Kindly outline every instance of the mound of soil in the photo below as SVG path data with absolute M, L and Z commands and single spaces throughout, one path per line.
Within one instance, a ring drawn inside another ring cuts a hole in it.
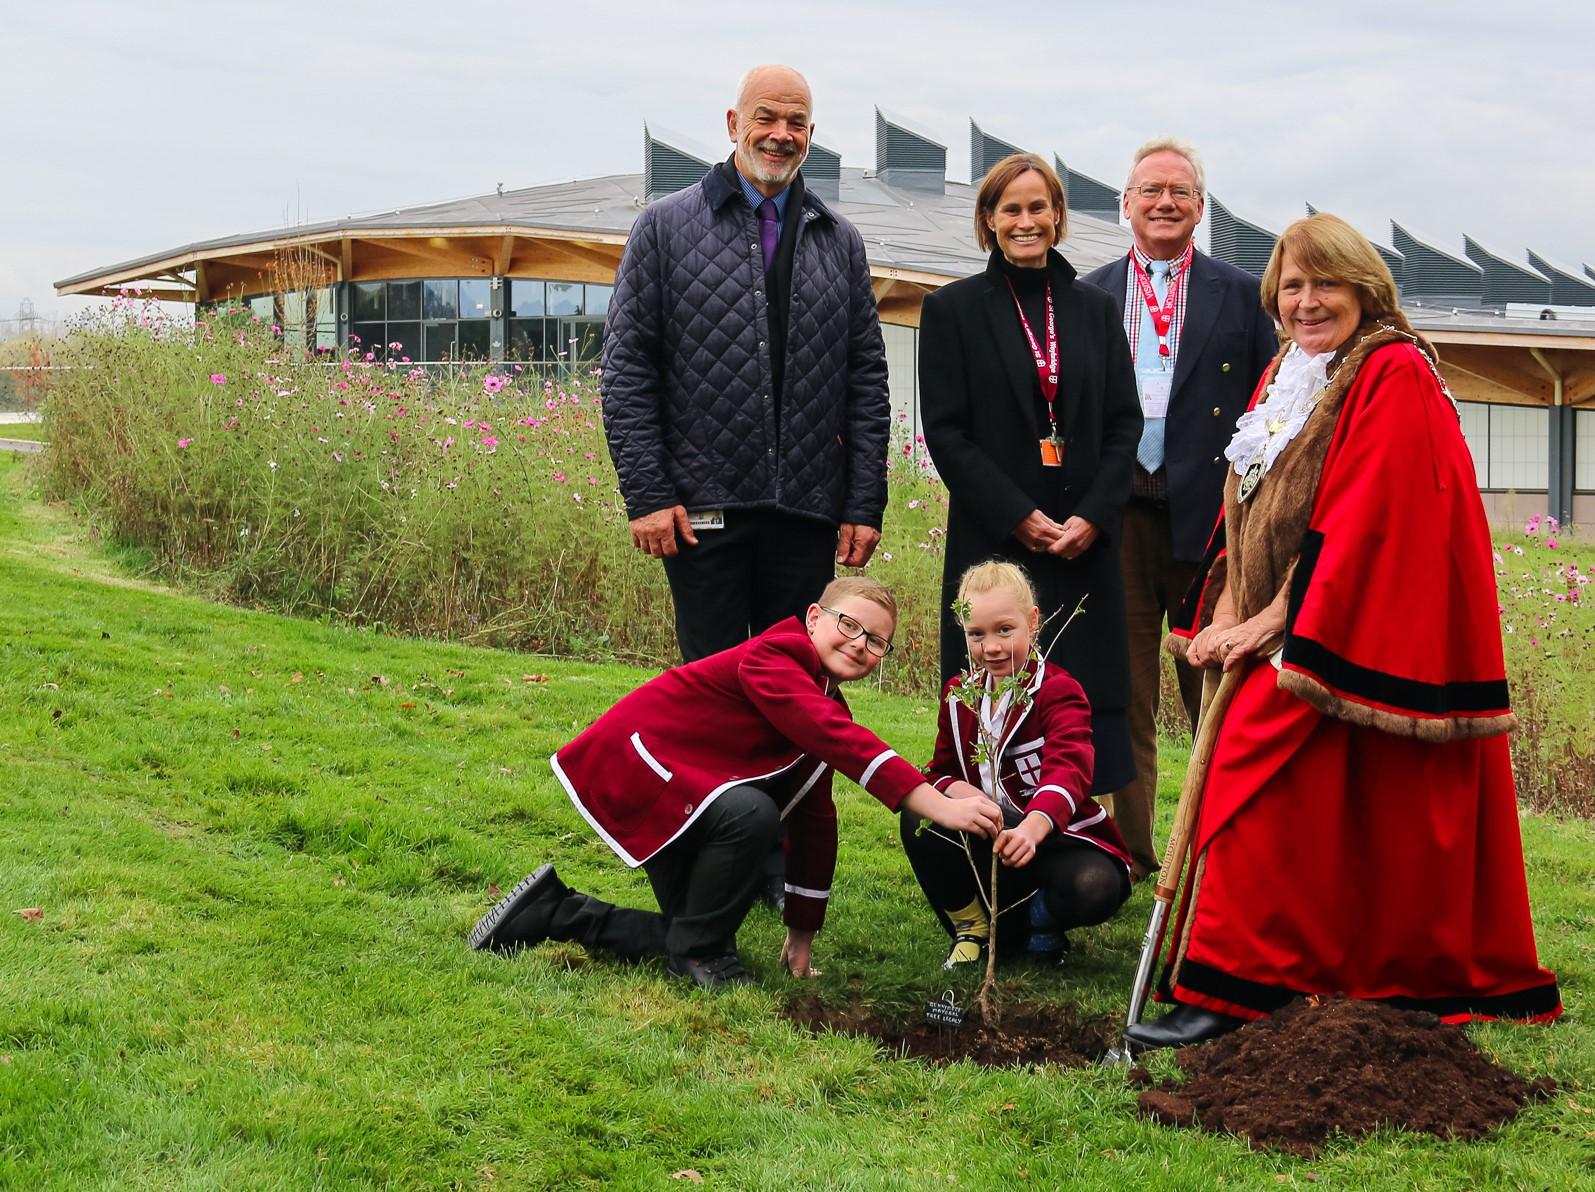
M 1183 1084 L 1167 1081 L 1139 1094 L 1140 1111 L 1160 1122 L 1246 1136 L 1252 1144 L 1305 1156 L 1314 1155 L 1332 1131 L 1357 1139 L 1389 1124 L 1450 1139 L 1475 1139 L 1514 1117 L 1528 1100 L 1550 1095 L 1557 1086 L 1546 1076 L 1529 1082 L 1488 1059 L 1459 1027 L 1445 1025 L 1433 1014 L 1341 998 L 1294 1002 L 1275 1015 L 1178 1055 L 1177 1064 L 1188 1075 Z M 1137 1084 L 1150 1082 L 1142 1068 L 1131 1073 Z
M 1117 1043 L 1123 1028 L 1112 1015 L 1083 1023 L 1065 1007 L 1016 1004 L 1004 1006 L 998 1028 L 984 1028 L 972 1008 L 965 1026 L 951 1031 L 921 1021 L 894 1022 L 882 1020 L 873 1009 L 854 999 L 843 1007 L 826 1007 L 813 995 L 804 995 L 786 1009 L 787 1019 L 814 1032 L 828 1031 L 871 1039 L 898 1057 L 923 1059 L 940 1065 L 966 1059 L 986 1067 L 1019 1067 L 1051 1064 L 1062 1067 L 1083 1067 L 1096 1063 L 1109 1047 Z

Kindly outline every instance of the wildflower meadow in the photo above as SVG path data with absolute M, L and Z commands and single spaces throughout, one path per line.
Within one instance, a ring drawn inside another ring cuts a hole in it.
M 476 363 L 422 367 L 408 361 L 402 344 L 356 345 L 345 354 L 291 354 L 270 329 L 239 309 L 219 311 L 191 327 L 170 322 L 151 305 L 130 296 L 76 329 L 56 356 L 64 365 L 49 402 L 48 491 L 94 512 L 110 536 L 147 554 L 151 570 L 236 602 L 398 631 L 548 653 L 666 666 L 676 657 L 668 590 L 658 563 L 633 549 L 603 435 L 595 368 L 576 364 L 555 369 Z M 925 464 L 924 449 L 903 433 L 893 449 L 894 508 L 871 570 L 891 585 L 930 596 L 909 602 L 885 685 L 907 691 L 936 681 L 936 601 L 947 497 Z

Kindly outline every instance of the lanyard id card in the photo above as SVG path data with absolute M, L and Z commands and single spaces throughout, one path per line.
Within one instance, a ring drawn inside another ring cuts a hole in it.
M 1017 294 L 1010 281 L 1010 291 L 1037 370 L 1039 386 L 1046 405 L 1051 435 L 1038 441 L 1042 467 L 1062 467 L 1065 445 L 1058 428 L 1056 412 L 1056 398 L 1059 385 L 1059 370 L 1060 356 L 1052 292 L 1049 282 L 1046 291 L 1045 349 L 1038 341 L 1025 315 Z

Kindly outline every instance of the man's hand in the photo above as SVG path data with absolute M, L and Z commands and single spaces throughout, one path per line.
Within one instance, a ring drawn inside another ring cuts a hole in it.
M 1073 515 L 1063 523 L 1060 534 L 1048 549 L 1049 553 L 1057 554 L 1067 559 L 1077 558 L 1087 550 L 1096 540 L 1099 534 L 1098 528 L 1086 519 Z
M 870 526 L 852 523 L 841 523 L 839 527 L 836 561 L 838 565 L 850 567 L 862 567 L 868 562 L 881 538 L 880 531 Z
M 1002 863 L 1012 868 L 1022 868 L 1034 859 L 1039 845 L 1052 830 L 1052 824 L 1049 818 L 1037 812 L 1031 812 L 1016 827 L 1003 831 L 997 838 L 993 848 Z
M 780 955 L 781 962 L 792 976 L 801 978 L 821 976 L 820 970 L 813 968 L 811 964 L 811 950 L 815 932 L 811 930 L 805 931 L 789 927 Z
M 1058 523 L 1037 509 L 1032 511 L 1013 531 L 1013 536 L 1026 548 L 1038 554 L 1050 551 L 1064 530 L 1064 526 Z
M 942 827 L 957 831 L 971 832 L 987 839 L 993 838 L 1002 830 L 1002 815 L 997 805 L 984 795 L 965 798 L 947 798 L 928 783 L 920 783 L 904 798 L 902 806 L 913 814 L 927 818 Z
M 678 554 L 677 534 L 687 546 L 696 546 L 698 542 L 686 509 L 681 504 L 630 520 L 629 525 L 633 543 L 636 548 L 656 558 L 672 557 Z

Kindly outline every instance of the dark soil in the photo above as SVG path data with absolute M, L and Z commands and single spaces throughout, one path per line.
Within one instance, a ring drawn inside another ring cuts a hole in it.
M 799 998 L 785 1012 L 790 1021 L 815 1032 L 829 1031 L 873 1040 L 899 1057 L 923 1059 L 941 1065 L 966 1059 L 986 1067 L 1020 1067 L 1050 1064 L 1062 1067 L 1084 1067 L 1096 1063 L 1110 1046 L 1116 1045 L 1122 1032 L 1122 1022 L 1114 1016 L 1083 1022 L 1066 1007 L 1015 1004 L 1003 1007 L 998 1029 L 982 1027 L 976 1012 L 970 1008 L 966 1025 L 951 1032 L 916 1018 L 899 1022 L 883 1021 L 873 1009 L 854 999 L 842 1007 L 827 1007 L 811 995 Z
M 1332 1132 L 1356 1139 L 1390 1125 L 1453 1139 L 1474 1139 L 1516 1116 L 1527 1101 L 1551 1095 L 1557 1085 L 1545 1076 L 1529 1082 L 1492 1062 L 1459 1027 L 1445 1025 L 1433 1014 L 1342 998 L 1294 1002 L 1271 1018 L 1252 1023 L 1224 1037 L 1181 1053 L 1176 1061 L 1188 1078 L 1182 1084 L 1166 1081 L 1139 1094 L 1140 1111 L 1163 1123 L 1245 1136 L 1254 1148 L 1271 1148 L 1303 1156 L 1314 1155 Z M 1153 1083 L 1143 1069 L 1134 1069 L 1131 1081 L 1144 1086 Z

